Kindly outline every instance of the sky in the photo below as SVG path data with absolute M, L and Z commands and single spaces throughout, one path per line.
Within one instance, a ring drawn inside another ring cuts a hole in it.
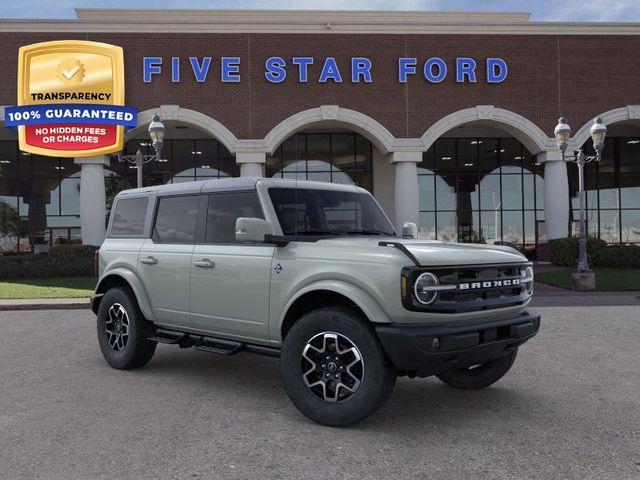
M 596 22 L 640 22 L 640 0 L 403 0 L 233 0 L 65 0 L 21 0 L 3 2 L 0 18 L 75 18 L 74 8 L 236 8 L 259 9 L 323 9 L 386 10 L 459 11 L 511 11 L 532 13 L 531 21 Z

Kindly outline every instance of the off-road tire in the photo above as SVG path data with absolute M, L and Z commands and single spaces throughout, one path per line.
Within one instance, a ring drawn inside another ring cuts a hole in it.
M 515 360 L 517 355 L 517 349 L 511 353 L 499 357 L 484 364 L 471 368 L 467 368 L 460 370 L 451 370 L 437 374 L 436 376 L 447 385 L 454 388 L 466 390 L 479 390 L 491 386 L 503 377 L 509 371 Z
M 306 416 L 317 423 L 334 427 L 345 427 L 356 423 L 371 415 L 384 405 L 393 391 L 397 375 L 371 325 L 354 309 L 339 306 L 321 308 L 308 313 L 299 319 L 287 333 L 282 346 L 280 365 L 282 381 L 287 394 L 296 407 Z M 343 394 L 349 394 L 348 398 L 333 403 L 321 398 L 310 389 L 305 381 L 302 355 L 307 345 L 314 337 L 324 333 L 336 334 L 349 340 L 359 351 L 363 364 L 361 381 L 352 394 L 338 389 Z
M 99 345 L 103 355 L 108 364 L 114 368 L 123 370 L 141 367 L 150 361 L 155 351 L 157 343 L 147 339 L 153 333 L 153 325 L 145 319 L 140 310 L 134 295 L 130 289 L 119 287 L 108 290 L 100 302 L 97 318 L 97 332 Z M 113 332 L 113 318 L 118 316 L 125 318 L 122 314 L 115 316 L 113 312 L 120 312 L 120 308 L 124 309 L 127 318 L 128 328 L 128 336 L 125 342 L 122 337 L 115 348 L 112 344 L 114 337 L 107 332 L 107 328 Z M 111 314 L 112 320 L 110 321 L 110 309 L 114 309 Z

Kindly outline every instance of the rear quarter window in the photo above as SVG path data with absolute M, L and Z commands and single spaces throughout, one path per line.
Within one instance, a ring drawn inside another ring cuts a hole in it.
M 112 237 L 123 236 L 129 237 L 134 236 L 139 236 L 143 234 L 148 201 L 148 197 L 140 197 L 136 198 L 131 198 L 119 199 L 116 203 L 114 210 L 110 233 Z
M 155 225 L 153 236 L 154 241 L 158 243 L 191 244 L 195 243 L 198 214 L 201 195 L 186 195 L 188 196 L 164 197 L 159 199 Z

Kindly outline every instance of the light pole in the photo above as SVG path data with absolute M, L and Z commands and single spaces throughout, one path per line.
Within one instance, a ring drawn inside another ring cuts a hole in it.
M 154 160 L 161 160 L 161 154 L 165 132 L 165 127 L 160 118 L 157 114 L 154 114 L 152 121 L 148 128 L 148 132 L 155 152 L 153 155 L 144 155 L 139 148 L 135 155 L 123 155 L 120 153 L 117 154 L 118 161 L 131 163 L 137 168 L 137 187 L 142 188 L 142 178 L 143 165 Z
M 561 117 L 554 131 L 557 144 L 562 156 L 562 161 L 570 161 L 576 163 L 578 170 L 580 213 L 579 228 L 579 256 L 577 268 L 577 273 L 591 273 L 588 263 L 586 247 L 587 237 L 585 214 L 584 166 L 593 161 L 599 162 L 600 161 L 607 129 L 603 123 L 601 118 L 597 117 L 591 127 L 590 132 L 596 156 L 589 156 L 585 155 L 582 148 L 570 156 L 566 154 L 571 131 L 566 119 Z

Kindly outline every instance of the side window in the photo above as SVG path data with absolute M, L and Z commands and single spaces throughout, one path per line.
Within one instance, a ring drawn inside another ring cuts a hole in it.
M 128 236 L 139 236 L 143 234 L 145 220 L 148 202 L 148 197 L 140 197 L 136 198 L 130 198 L 118 199 L 115 206 L 111 228 L 110 235 L 115 236 L 121 235 Z
M 209 196 L 206 227 L 206 234 L 205 239 L 206 243 L 235 243 L 235 226 L 237 218 L 242 217 L 251 217 L 264 218 L 255 190 L 250 192 L 234 192 L 215 194 Z
M 190 244 L 195 243 L 196 229 L 198 214 L 198 210 L 201 196 L 191 195 L 189 196 L 165 197 L 159 199 L 158 207 L 153 235 L 154 241 L 161 243 Z

